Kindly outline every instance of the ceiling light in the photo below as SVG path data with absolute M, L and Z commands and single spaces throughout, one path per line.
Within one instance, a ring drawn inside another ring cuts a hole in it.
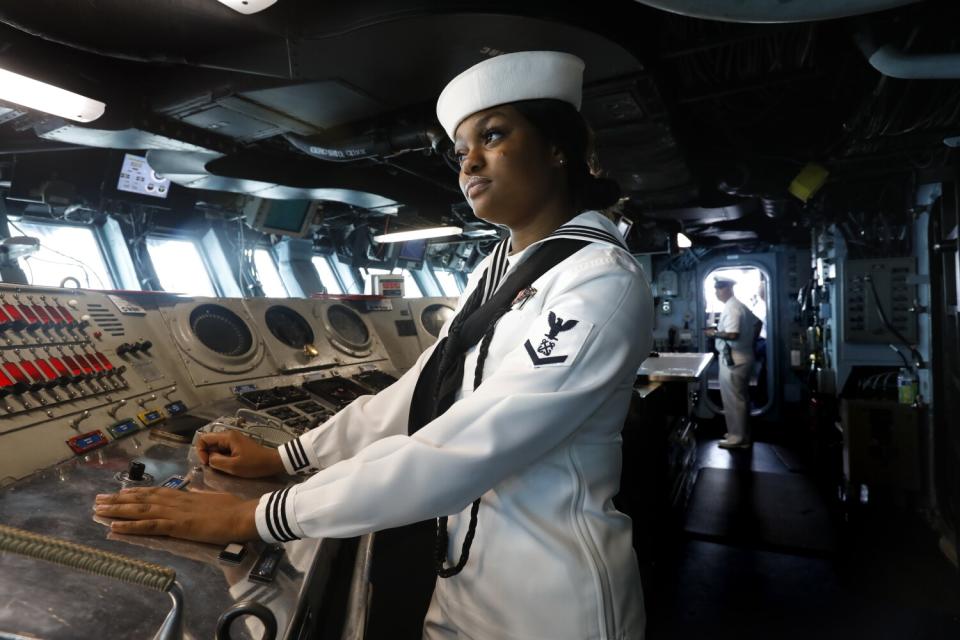
M 676 239 L 677 247 L 680 248 L 688 248 L 692 247 L 692 242 L 689 237 L 682 233 L 677 233 Z
M 264 10 L 273 5 L 278 0 L 218 0 L 223 4 L 231 8 L 240 13 L 247 15 L 253 14 Z
M 9 102 L 32 109 L 80 122 L 91 122 L 100 117 L 105 111 L 105 104 L 55 86 L 0 68 L 0 99 Z
M 387 243 L 441 237 L 457 235 L 462 234 L 462 228 L 449 226 L 443 227 L 436 227 L 397 232 L 380 235 L 373 237 L 374 241 L 381 243 Z

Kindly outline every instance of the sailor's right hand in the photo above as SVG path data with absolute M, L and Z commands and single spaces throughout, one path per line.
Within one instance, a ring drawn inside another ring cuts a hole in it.
M 211 433 L 201 433 L 196 441 L 197 454 L 203 463 L 213 468 L 238 477 L 251 478 L 265 477 L 283 473 L 285 470 L 278 450 L 260 445 L 252 439 L 233 429 Z

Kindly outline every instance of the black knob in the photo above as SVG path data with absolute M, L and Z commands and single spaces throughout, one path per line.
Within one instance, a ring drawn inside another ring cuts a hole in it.
M 138 481 L 142 481 L 144 477 L 145 465 L 141 462 L 132 460 L 129 466 L 127 475 L 129 480 Z
M 129 352 L 133 351 L 134 347 L 128 343 L 122 343 L 117 347 L 116 352 L 118 356 L 122 356 Z
M 138 343 L 139 350 L 145 353 L 151 349 L 153 345 L 151 341 L 147 340 L 143 340 Z
M 30 386 L 25 382 L 21 381 L 17 381 L 12 385 L 12 389 L 15 394 L 21 394 L 28 390 Z

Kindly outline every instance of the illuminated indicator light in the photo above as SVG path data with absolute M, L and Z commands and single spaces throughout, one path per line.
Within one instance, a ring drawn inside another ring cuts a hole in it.
M 55 356 L 51 356 L 49 360 L 59 375 L 64 376 L 69 376 L 69 372 L 64 363 L 59 358 Z
M 61 317 L 65 320 L 66 324 L 71 325 L 76 325 L 77 323 L 70 311 L 61 305 L 57 305 L 56 309 Z
M 95 353 L 97 358 L 103 365 L 107 371 L 113 371 L 114 367 L 106 355 L 99 351 Z
M 13 382 L 0 368 L 0 397 L 5 397 L 10 394 L 13 390 Z
M 70 371 L 71 382 L 80 382 L 83 378 L 83 371 L 74 359 L 68 355 L 64 355 L 63 359 Z
M 9 362 L 4 362 L 3 367 L 9 375 L 9 378 L 13 381 L 12 388 L 13 392 L 17 394 L 22 393 L 30 388 L 29 381 L 25 375 L 15 363 Z
M 30 378 L 36 381 L 41 381 L 44 379 L 40 371 L 33 363 L 26 360 L 20 360 L 19 363 L 20 368 L 27 373 Z
M 47 388 L 53 388 L 59 383 L 59 376 L 50 365 L 44 359 L 40 358 L 36 360 L 36 364 L 47 380 L 46 385 Z
M 108 439 L 102 431 L 97 430 L 69 438 L 66 442 L 71 449 L 77 454 L 82 454 L 102 446 L 108 443 Z
M 23 317 L 26 319 L 29 324 L 34 325 L 40 324 L 36 315 L 33 311 L 28 305 L 24 304 L 20 304 L 19 308 Z
M 39 305 L 32 305 L 33 310 L 36 315 L 39 319 L 42 324 L 46 325 L 53 324 L 49 316 L 46 312 L 43 306 Z
M 11 328 L 18 331 L 24 328 L 27 324 L 23 317 L 20 313 L 16 306 L 10 303 L 3 303 L 3 309 L 9 317 L 11 322 Z
M 88 363 L 85 357 L 80 354 L 76 354 L 74 357 L 76 361 L 80 366 L 86 375 L 92 377 L 95 372 L 94 368 Z
M 51 319 L 55 324 L 64 324 L 65 322 L 57 310 L 57 309 L 50 305 L 45 305 L 45 309 L 47 313 Z
M 84 358 L 91 364 L 98 374 L 102 375 L 105 371 L 103 366 L 95 355 L 87 353 Z

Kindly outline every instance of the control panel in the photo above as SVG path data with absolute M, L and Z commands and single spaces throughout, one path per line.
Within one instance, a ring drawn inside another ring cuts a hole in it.
M 861 343 L 899 343 L 898 337 L 887 327 L 888 323 L 911 344 L 917 341 L 917 323 L 913 308 L 916 292 L 916 287 L 913 278 L 916 272 L 915 258 L 883 258 L 882 260 L 848 260 L 844 266 L 844 336 L 846 341 Z
M 248 300 L 177 297 L 162 293 L 103 292 L 0 285 L 0 518 L 5 524 L 173 567 L 186 599 L 184 632 L 192 637 L 215 637 L 220 613 L 252 601 L 262 604 L 276 621 L 279 637 L 296 636 L 296 612 L 302 611 L 306 591 L 322 581 L 339 541 L 298 540 L 281 545 L 235 544 L 223 549 L 157 536 L 124 536 L 111 533 L 106 522 L 90 513 L 95 495 L 128 487 L 194 488 L 229 492 L 248 500 L 285 486 L 288 479 L 249 480 L 231 477 L 201 465 L 192 443 L 198 431 L 238 429 L 269 446 L 278 446 L 326 420 L 358 397 L 387 388 L 414 363 L 422 348 L 436 339 L 407 303 L 369 305 L 367 300 L 260 299 Z M 93 637 L 107 616 L 115 633 L 124 637 L 152 637 L 166 615 L 166 599 L 100 578 L 0 553 L 0 575 L 18 575 L 18 581 L 0 581 L 0 597 L 38 602 L 38 614 L 25 623 L 13 609 L 0 613 L 0 628 L 9 628 L 13 615 L 18 628 L 35 637 L 57 637 L 63 619 L 70 618 L 72 636 Z M 85 604 L 91 615 L 73 616 L 76 594 L 91 589 L 105 596 Z M 260 637 L 236 628 L 233 637 Z

